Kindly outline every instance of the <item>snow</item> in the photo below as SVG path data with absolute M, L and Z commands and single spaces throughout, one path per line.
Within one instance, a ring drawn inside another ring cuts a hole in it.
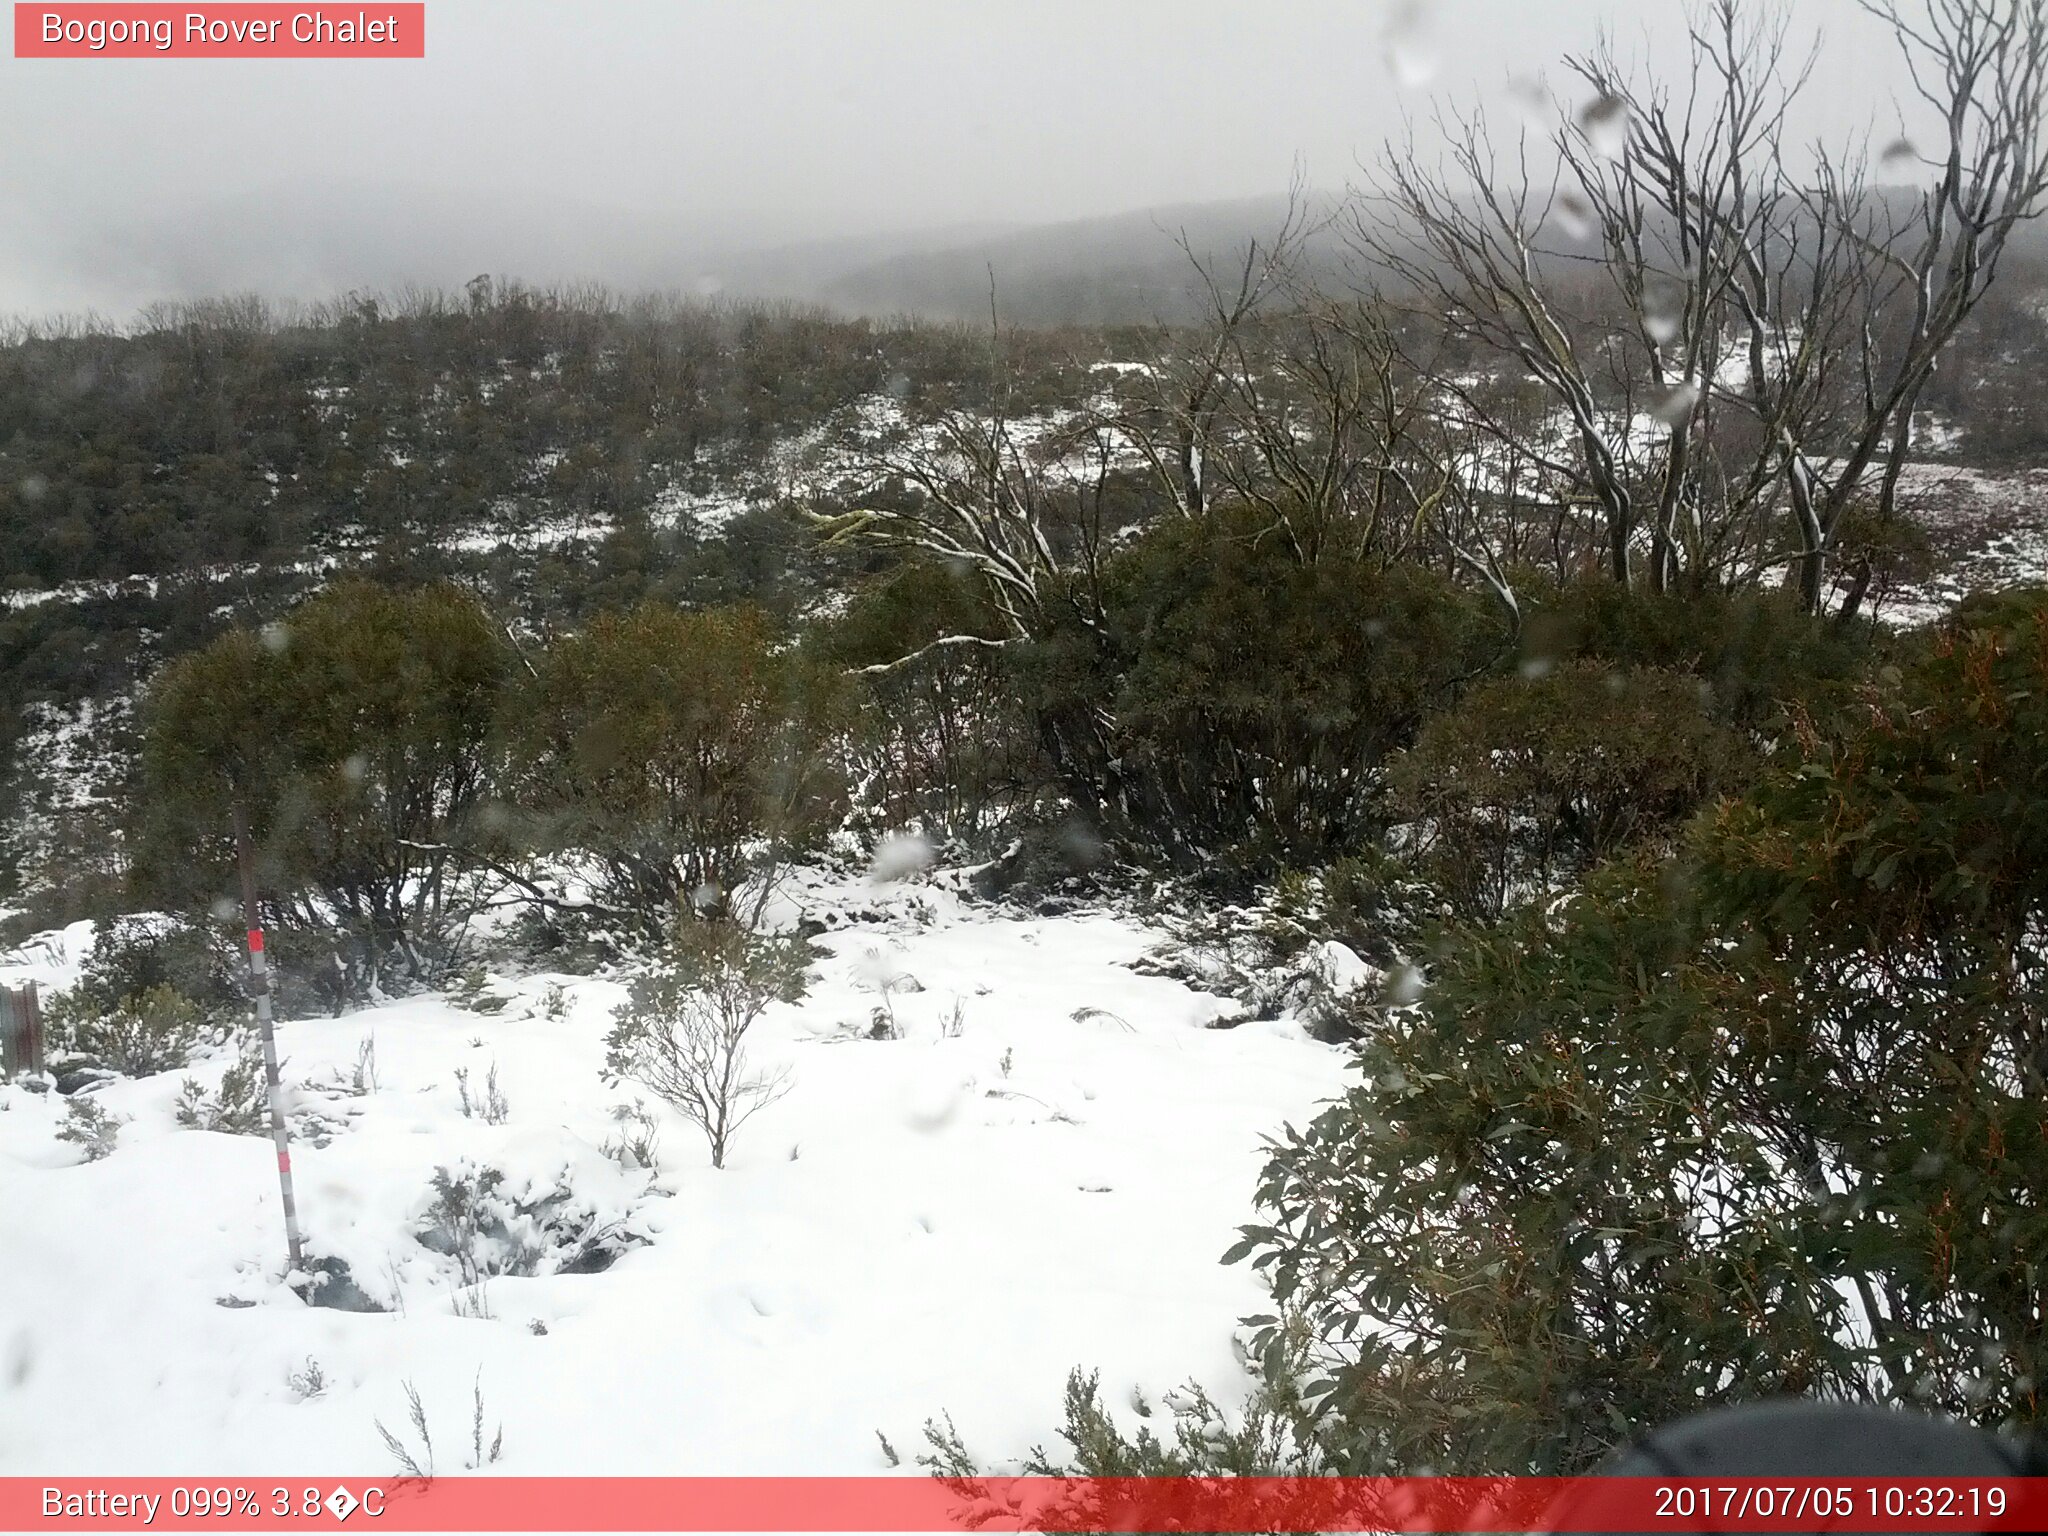
M 0 1086 L 0 1474 L 359 1474 L 392 1468 L 374 1422 L 407 1437 L 405 1382 L 418 1385 L 445 1472 L 464 1460 L 477 1381 L 510 1474 L 851 1474 L 884 1471 L 876 1429 L 909 1458 L 926 1417 L 951 1411 L 969 1444 L 996 1458 L 1052 1438 L 1066 1371 L 1100 1367 L 1112 1402 L 1198 1378 L 1227 1402 L 1247 1387 L 1233 1345 L 1235 1318 L 1269 1305 L 1250 1271 L 1216 1262 L 1251 1212 L 1262 1138 L 1342 1089 L 1346 1057 L 1286 1021 L 1208 1028 L 1233 1002 L 1132 968 L 1164 935 L 1112 908 L 1042 916 L 973 903 L 955 870 L 898 880 L 802 872 L 776 910 L 824 922 L 808 996 L 763 1018 L 753 1050 L 763 1068 L 790 1067 L 793 1089 L 743 1129 L 719 1172 L 694 1129 L 645 1093 L 601 1081 L 604 1040 L 623 977 L 494 977 L 509 1006 L 479 1015 L 434 994 L 278 1027 L 292 1101 L 299 1205 L 313 1248 L 345 1259 L 362 1290 L 399 1310 L 365 1314 L 307 1307 L 286 1285 L 276 1177 L 268 1139 L 178 1130 L 171 1109 L 182 1074 L 111 1084 L 96 1096 L 127 1124 L 112 1155 L 92 1164 L 55 1138 L 62 1101 Z M 502 1168 L 507 1188 L 568 1186 L 589 1218 L 642 1240 L 601 1273 L 501 1275 L 465 1293 L 454 1260 L 417 1242 L 436 1168 Z M 67 980 L 90 934 L 74 927 L 5 959 L 0 982 Z M 658 1169 L 629 1170 L 600 1150 L 635 1097 L 659 1113 Z M 503 1125 L 463 1116 L 456 1068 L 476 1095 L 493 1067 L 510 1109 Z M 348 1088 L 364 1040 L 374 1039 L 376 1092 Z M 901 1038 L 869 1039 L 871 1015 L 885 999 Z M 312 1359 L 327 1385 L 307 1400 L 290 1383 Z M 232 1058 L 225 1052 L 192 1068 L 210 1086 Z
M 1901 591 L 1884 605 L 1880 615 L 1888 622 L 1904 626 L 1937 620 L 1969 592 L 2048 579 L 2048 466 L 2001 472 L 1926 461 L 1909 466 L 1900 484 L 1900 506 L 1926 528 L 1936 555 L 1936 571 L 1923 582 Z

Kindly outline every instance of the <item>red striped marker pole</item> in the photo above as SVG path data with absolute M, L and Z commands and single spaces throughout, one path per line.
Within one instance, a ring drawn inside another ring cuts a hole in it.
M 252 994 L 263 1047 L 268 1100 L 279 1178 L 291 1269 L 296 1274 L 305 1274 L 292 1175 L 288 1131 L 283 1104 L 264 936 L 257 907 L 252 853 L 246 815 L 239 799 L 232 808 L 245 916 Z

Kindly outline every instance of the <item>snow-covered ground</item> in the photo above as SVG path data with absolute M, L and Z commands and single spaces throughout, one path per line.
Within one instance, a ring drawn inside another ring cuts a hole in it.
M 1900 505 L 1925 528 L 1935 549 L 1937 569 L 1926 581 L 1904 591 L 1885 606 L 1884 617 L 1894 623 L 1925 623 L 1940 617 L 1970 592 L 2048 579 L 2048 466 L 1999 473 L 1945 463 L 1919 463 L 1909 467 L 1901 488 Z
M 436 995 L 279 1027 L 294 1108 L 298 1201 L 314 1248 L 341 1257 L 383 1314 L 309 1308 L 286 1286 L 277 1179 L 268 1139 L 177 1129 L 172 1112 L 182 1073 L 110 1085 L 98 1098 L 129 1123 L 106 1159 L 87 1163 L 56 1137 L 59 1097 L 0 1086 L 0 1474 L 391 1473 L 376 1420 L 408 1440 L 406 1382 L 417 1385 L 444 1472 L 466 1461 L 477 1384 L 509 1474 L 837 1474 L 884 1470 L 879 1429 L 910 1462 L 926 1417 L 950 1410 L 970 1445 L 998 1458 L 1052 1437 L 1068 1368 L 1100 1366 L 1111 1405 L 1197 1377 L 1228 1401 L 1246 1386 L 1232 1346 L 1235 1318 L 1266 1303 L 1252 1274 L 1216 1262 L 1250 1212 L 1262 1137 L 1341 1089 L 1345 1056 L 1286 1022 L 1208 1028 L 1229 1001 L 1131 968 L 1163 935 L 1111 910 L 1040 916 L 973 904 L 953 873 L 893 884 L 810 873 L 790 899 L 827 923 L 807 997 L 763 1018 L 757 1057 L 792 1070 L 792 1090 L 740 1132 L 726 1170 L 714 1171 L 697 1131 L 643 1091 L 605 1086 L 599 1073 L 620 979 L 526 974 L 497 984 L 508 1005 L 483 1014 Z M 644 1239 L 602 1272 L 496 1279 L 464 1292 L 453 1260 L 419 1243 L 436 1169 L 501 1168 L 509 1191 L 565 1184 L 588 1217 Z M 0 965 L 0 981 L 59 984 L 74 972 L 90 930 L 74 926 Z M 602 1150 L 634 1097 L 660 1109 L 658 1168 L 636 1172 Z M 503 1125 L 463 1115 L 458 1068 L 479 1100 L 492 1068 L 510 1111 Z M 352 1091 L 359 1051 L 374 1039 L 375 1091 Z M 892 1011 L 902 1038 L 868 1039 L 875 1010 Z M 193 1069 L 211 1085 L 230 1061 L 225 1053 Z M 307 1395 L 309 1360 L 325 1386 Z

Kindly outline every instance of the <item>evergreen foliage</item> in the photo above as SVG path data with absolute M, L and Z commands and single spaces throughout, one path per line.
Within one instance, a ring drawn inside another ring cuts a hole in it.
M 1577 1472 L 1648 1425 L 1712 1404 L 1785 1392 L 1910 1404 L 2001 1427 L 2038 1425 L 2048 1150 L 2040 996 L 2048 894 L 2048 599 L 2036 591 L 1972 606 L 1840 715 L 1806 719 L 1751 792 L 1700 821 L 1675 862 L 1634 855 L 1597 871 L 1570 901 L 1448 931 L 1432 953 L 1428 990 L 1360 1043 L 1358 1085 L 1308 1126 L 1278 1139 L 1259 1197 L 1265 1217 L 1239 1243 L 1314 1333 L 1314 1431 L 1337 1465 L 1354 1470 Z
M 588 855 L 597 862 L 599 896 L 655 939 L 682 904 L 712 914 L 726 910 L 757 863 L 774 861 L 830 825 L 840 796 L 829 737 L 837 705 L 835 682 L 783 642 L 763 613 L 746 608 L 683 612 L 650 604 L 597 618 L 586 630 L 559 639 L 539 660 L 510 705 L 511 778 L 534 848 Z
M 436 979 L 452 958 L 453 928 L 466 909 L 471 860 L 487 850 L 502 819 L 491 812 L 499 696 L 511 655 L 506 640 L 472 597 L 449 585 L 397 590 L 347 580 L 303 605 L 281 625 L 233 631 L 165 668 L 147 700 L 138 858 L 144 887 L 190 903 L 235 890 L 232 806 L 242 805 L 255 845 L 265 915 L 272 926 L 311 939 L 285 951 L 299 961 L 317 954 L 314 985 L 331 1000 L 361 997 L 389 974 L 420 983 Z

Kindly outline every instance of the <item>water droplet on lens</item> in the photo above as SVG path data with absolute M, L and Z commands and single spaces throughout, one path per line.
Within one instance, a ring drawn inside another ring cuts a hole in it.
M 1560 194 L 1552 206 L 1551 217 L 1560 231 L 1571 240 L 1585 240 L 1594 233 L 1596 226 L 1594 210 L 1584 197 L 1572 190 Z
M 1401 0 L 1391 10 L 1382 33 L 1383 53 L 1388 66 L 1400 85 L 1411 89 L 1427 85 L 1436 75 L 1437 62 L 1427 34 L 1428 26 L 1427 8 L 1421 0 Z
M 1686 420 L 1700 397 L 1701 392 L 1696 383 L 1685 381 L 1673 388 L 1653 407 L 1652 414 L 1667 426 L 1678 426 Z
M 1539 78 L 1524 76 L 1510 76 L 1506 90 L 1517 111 L 1531 127 L 1540 127 L 1548 124 L 1554 104 L 1548 88 Z
M 1626 151 L 1630 114 L 1626 101 L 1614 94 L 1605 94 L 1583 107 L 1578 116 L 1578 124 L 1589 146 L 1597 156 L 1610 160 L 1619 160 Z

